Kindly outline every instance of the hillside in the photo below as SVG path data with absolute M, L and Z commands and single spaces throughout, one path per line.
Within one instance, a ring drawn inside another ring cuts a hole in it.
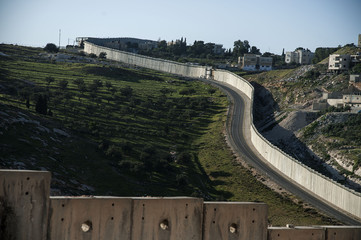
M 347 133 L 357 139 L 361 133 L 345 126 L 352 126 L 359 123 L 351 117 L 345 117 L 344 113 L 347 109 L 333 107 L 320 112 L 312 110 L 312 103 L 322 100 L 322 92 L 341 92 L 349 89 L 349 73 L 358 73 L 361 69 L 360 64 L 355 65 L 349 72 L 333 73 L 327 71 L 328 63 L 328 58 L 317 64 L 301 66 L 294 69 L 278 70 L 243 76 L 253 84 L 256 90 L 255 107 L 255 124 L 266 138 L 292 156 L 318 171 L 356 190 L 361 192 L 361 180 L 359 172 L 361 168 L 360 161 L 360 144 L 346 137 Z M 344 127 L 344 132 L 339 131 L 332 134 L 332 139 L 339 139 L 338 144 L 330 144 L 336 140 L 331 140 L 325 129 L 333 129 L 333 121 L 323 122 L 322 126 L 317 124 L 324 118 L 329 118 L 334 115 Z M 354 54 L 361 52 L 360 48 L 346 46 L 336 51 L 335 54 Z M 310 128 L 315 128 L 314 134 L 306 134 Z M 356 114 L 348 114 L 352 116 Z
M 46 53 L 39 49 L 8 45 L 0 45 L 0 114 L 1 121 L 0 142 L 1 153 L 0 160 L 0 168 L 47 170 L 52 172 L 51 195 L 103 195 L 126 196 L 177 196 L 181 195 L 201 197 L 208 200 L 251 201 L 263 201 L 269 205 L 269 222 L 274 225 L 283 225 L 290 223 L 299 225 L 324 224 L 333 224 L 337 222 L 321 214 L 311 207 L 277 187 L 278 194 L 262 183 L 267 181 L 239 163 L 226 144 L 223 133 L 227 107 L 227 97 L 217 89 L 204 83 L 109 61 L 96 59 L 69 53 L 53 54 Z

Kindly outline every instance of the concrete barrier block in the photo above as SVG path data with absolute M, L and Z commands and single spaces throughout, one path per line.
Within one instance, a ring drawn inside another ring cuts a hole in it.
M 49 203 L 50 184 L 51 176 L 50 172 L 42 171 L 8 170 L 0 170 L 0 239 L 14 239 L 18 240 L 25 239 L 34 239 L 45 240 L 46 238 Z
M 326 232 L 326 240 L 360 240 L 361 238 L 361 226 L 322 226 L 325 228 Z
M 174 240 L 184 239 L 191 240 L 202 240 L 202 226 L 203 200 L 195 198 L 183 198 L 177 197 L 175 198 L 134 198 L 133 203 L 133 216 L 132 239 L 136 240 L 143 239 Z
M 231 240 L 240 239 L 267 240 L 267 205 L 263 203 L 248 203 L 226 202 L 205 202 L 204 207 L 203 240 L 212 240 L 227 239 Z
M 268 228 L 268 240 L 325 240 L 325 231 L 323 228 L 317 227 L 297 227 L 293 228 L 279 227 L 272 227 Z
M 50 197 L 50 213 L 48 235 L 48 239 L 59 240 L 57 239 L 67 240 L 82 239 L 93 240 L 126 239 L 130 239 L 132 207 L 131 209 L 132 202 L 131 198 L 104 197 L 98 196 L 96 197 Z

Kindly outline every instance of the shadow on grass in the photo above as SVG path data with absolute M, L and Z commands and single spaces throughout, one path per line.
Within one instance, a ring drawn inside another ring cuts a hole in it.
M 82 71 L 86 73 L 87 74 L 92 74 L 98 76 L 104 77 L 111 78 L 114 80 L 119 80 L 138 83 L 140 79 L 152 80 L 157 81 L 163 81 L 163 79 L 157 76 L 152 75 L 124 69 L 120 68 L 109 67 L 103 66 L 104 67 L 96 66 L 86 66 L 88 67 L 84 67 Z

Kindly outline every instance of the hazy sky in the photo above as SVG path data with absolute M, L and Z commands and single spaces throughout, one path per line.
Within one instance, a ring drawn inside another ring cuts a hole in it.
M 264 52 L 268 51 L 280 54 L 284 47 L 287 52 L 299 47 L 309 48 L 313 51 L 318 47 L 334 47 L 351 43 L 357 44 L 357 38 L 361 30 L 361 0 L 254 0 L 250 1 L 240 0 L 183 0 L 179 1 L 167 0 L 99 0 L 95 1 L 89 0 L 0 0 L 0 43 L 10 43 L 31 46 L 38 46 L 42 47 L 51 42 L 58 45 L 59 39 L 59 29 L 61 29 L 61 45 L 73 44 L 76 37 L 82 36 L 105 37 L 134 37 L 154 40 L 163 39 L 169 41 L 185 37 L 188 44 L 193 44 L 194 40 L 200 40 L 222 44 L 227 48 L 233 47 L 233 42 L 239 39 L 248 41 L 259 48 Z

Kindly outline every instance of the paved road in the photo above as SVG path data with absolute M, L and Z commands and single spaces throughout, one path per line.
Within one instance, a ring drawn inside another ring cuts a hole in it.
M 337 219 L 348 225 L 361 225 L 361 222 L 356 220 L 349 216 L 339 211 L 308 192 L 299 187 L 288 178 L 282 175 L 279 171 L 275 170 L 265 163 L 254 151 L 256 151 L 253 147 L 252 143 L 250 142 L 249 133 L 246 128 L 250 126 L 243 127 L 244 119 L 249 119 L 249 113 L 245 107 L 246 104 L 250 104 L 248 98 L 238 90 L 228 84 L 212 81 L 211 83 L 223 89 L 232 100 L 233 106 L 230 112 L 231 122 L 227 128 L 228 136 L 229 134 L 230 143 L 235 151 L 241 156 L 250 164 L 261 172 L 262 174 L 267 176 L 279 185 L 290 192 L 312 205 L 316 208 Z

